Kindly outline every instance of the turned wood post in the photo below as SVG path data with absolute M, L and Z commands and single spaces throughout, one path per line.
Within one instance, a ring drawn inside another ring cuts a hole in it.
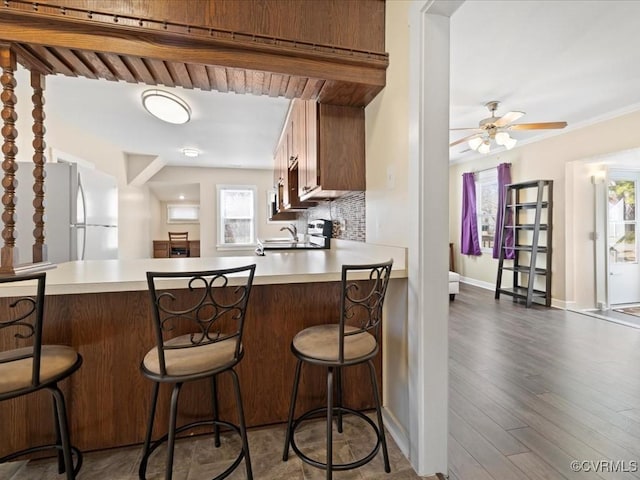
M 0 273 L 15 273 L 14 268 L 18 261 L 18 253 L 15 244 L 15 210 L 16 204 L 15 189 L 17 185 L 15 174 L 17 167 L 15 159 L 18 149 L 15 140 L 18 133 L 15 125 L 17 114 L 14 108 L 17 100 L 14 90 L 16 86 L 16 80 L 14 74 L 16 67 L 16 55 L 9 45 L 0 44 L 0 65 L 2 72 L 0 83 L 2 90 L 0 97 L 2 104 L 1 116 L 3 123 L 1 132 L 3 139 L 2 152 L 4 156 L 2 167 L 4 174 L 2 181 L 4 192 L 2 199 L 4 210 L 2 214 L 2 220 L 4 227 L 2 231 L 2 237 L 4 244 L 0 250 Z
M 32 115 L 33 119 L 33 125 L 32 129 L 34 136 L 32 145 L 34 149 L 33 161 L 34 165 L 33 172 L 34 182 L 33 187 L 33 191 L 35 195 L 33 201 L 34 213 L 33 217 L 34 225 L 33 235 L 34 241 L 32 252 L 34 263 L 48 261 L 47 246 L 45 242 L 45 168 L 46 158 L 45 153 L 46 143 L 44 137 L 46 130 L 44 124 L 45 115 L 44 106 L 45 75 L 38 72 L 31 71 L 31 84 L 33 91 L 32 99 L 33 107 Z

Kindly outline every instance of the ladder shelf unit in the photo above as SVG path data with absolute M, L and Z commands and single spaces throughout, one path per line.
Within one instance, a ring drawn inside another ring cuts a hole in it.
M 551 306 L 551 276 L 553 208 L 553 180 L 536 180 L 506 185 L 506 199 L 503 214 L 503 223 L 501 231 L 499 260 L 495 294 L 495 298 L 499 299 L 501 294 L 512 296 L 515 301 L 524 301 L 528 309 L 534 303 Z M 513 283 L 511 287 L 502 286 L 504 270 L 512 272 Z M 506 245 L 507 233 L 513 233 L 514 246 Z M 513 250 L 514 260 L 507 259 L 507 252 Z M 513 261 L 511 265 L 504 263 Z

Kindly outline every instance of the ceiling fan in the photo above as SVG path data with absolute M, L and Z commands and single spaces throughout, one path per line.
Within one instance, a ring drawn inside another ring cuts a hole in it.
M 498 101 L 490 101 L 484 105 L 489 109 L 491 116 L 481 120 L 478 127 L 458 128 L 452 128 L 451 131 L 462 130 L 474 130 L 472 134 L 450 143 L 450 148 L 464 142 L 468 142 L 470 148 L 481 153 L 489 153 L 491 146 L 491 140 L 493 140 L 499 145 L 503 146 L 507 149 L 513 148 L 518 141 L 511 137 L 508 132 L 510 130 L 529 130 L 552 129 L 560 129 L 567 126 L 567 122 L 556 122 L 528 123 L 516 124 L 512 123 L 524 116 L 525 112 L 515 111 L 511 111 L 502 116 L 498 117 L 495 113 L 500 102 Z

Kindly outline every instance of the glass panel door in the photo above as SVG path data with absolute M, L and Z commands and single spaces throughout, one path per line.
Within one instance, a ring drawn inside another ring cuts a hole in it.
M 636 208 L 636 196 L 640 172 L 630 172 L 612 171 L 608 182 L 607 199 L 607 219 L 608 223 L 607 246 L 609 269 L 609 304 L 615 304 L 640 302 L 640 268 L 638 262 L 638 244 L 636 234 L 638 222 Z

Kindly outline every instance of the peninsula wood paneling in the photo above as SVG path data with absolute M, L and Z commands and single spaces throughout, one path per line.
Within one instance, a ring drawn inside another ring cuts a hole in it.
M 144 379 L 139 370 L 141 360 L 154 343 L 148 291 L 46 296 L 44 339 L 48 342 L 72 345 L 84 358 L 83 366 L 62 384 L 67 399 L 73 443 L 83 450 L 92 450 L 143 442 L 153 382 Z M 245 356 L 237 368 L 243 396 L 246 419 L 249 427 L 286 422 L 296 360 L 290 350 L 291 341 L 298 332 L 312 325 L 334 322 L 338 319 L 340 282 L 321 283 L 272 285 L 257 285 L 253 287 L 246 319 L 244 336 Z M 0 409 L 0 422 L 3 432 L 0 455 L 29 444 L 35 444 L 51 438 L 50 402 L 45 395 L 38 394 L 31 397 L 3 402 Z M 181 394 L 179 423 L 210 415 L 210 383 L 206 381 L 185 384 Z M 345 404 L 356 409 L 372 408 L 373 399 L 368 370 L 362 366 L 346 368 L 344 376 Z M 324 404 L 326 390 L 326 370 L 305 365 L 299 390 L 298 412 Z M 219 388 L 222 417 L 235 423 L 236 413 L 229 374 L 221 374 Z M 170 388 L 162 386 L 156 426 L 157 435 L 166 430 Z M 381 353 L 375 361 L 381 381 Z M 1 308 L 11 299 L 0 299 Z M 177 291 L 178 298 L 187 292 Z M 4 343 L 12 341 L 0 338 Z

